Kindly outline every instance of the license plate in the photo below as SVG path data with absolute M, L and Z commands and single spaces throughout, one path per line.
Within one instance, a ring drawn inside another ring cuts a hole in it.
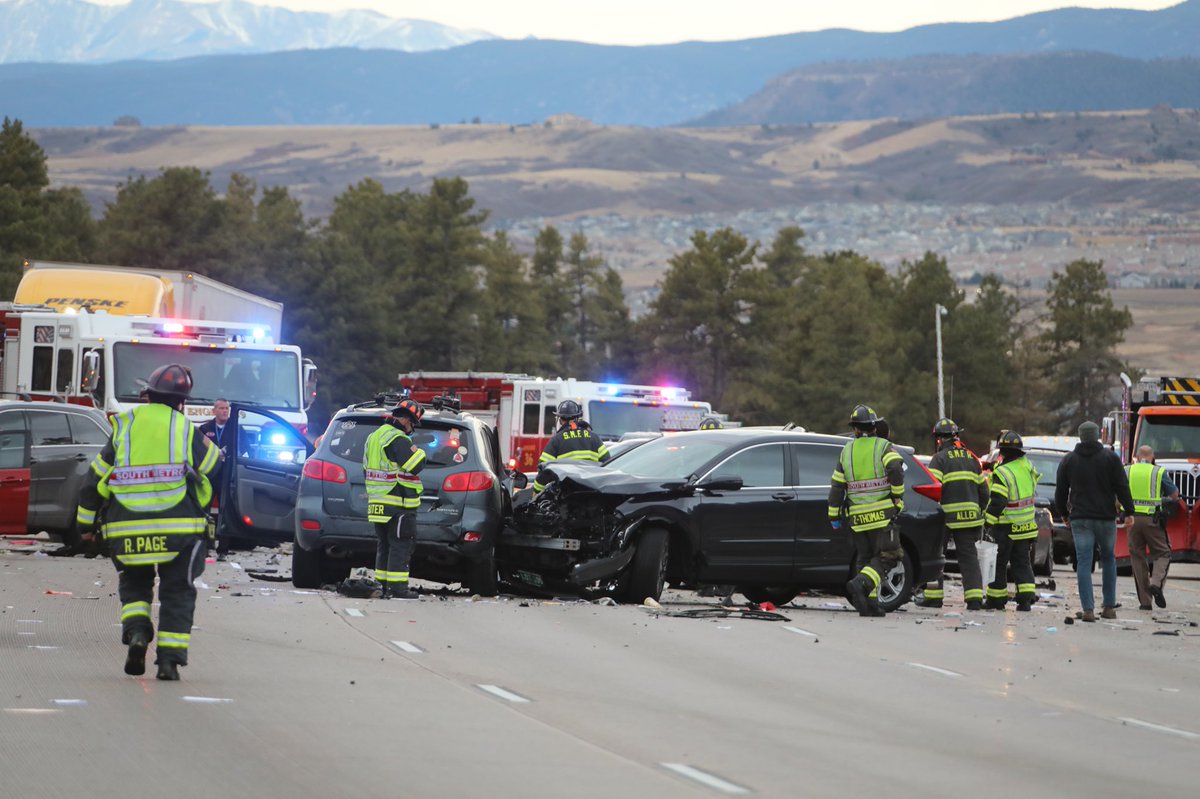
M 543 584 L 543 580 L 541 576 L 537 574 L 521 570 L 517 570 L 516 575 L 522 582 L 537 587 L 541 587 Z

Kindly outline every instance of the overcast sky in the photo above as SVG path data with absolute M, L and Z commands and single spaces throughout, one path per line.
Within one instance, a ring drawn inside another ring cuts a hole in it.
M 1063 6 L 1114 7 L 1154 10 L 1176 5 L 1180 0 L 1083 0 L 1057 3 L 1038 0 L 820 0 L 250 0 L 261 5 L 275 5 L 292 9 L 330 11 L 355 8 L 371 9 L 392 17 L 431 20 L 459 28 L 480 29 L 505 38 L 540 37 L 613 44 L 665 43 L 686 40 L 730 40 L 839 27 L 871 31 L 893 31 L 933 22 L 998 20 Z M 117 5 L 129 0 L 91 0 Z

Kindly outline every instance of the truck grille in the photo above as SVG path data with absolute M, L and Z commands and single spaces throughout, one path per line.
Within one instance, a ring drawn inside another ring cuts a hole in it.
M 1172 482 L 1178 487 L 1183 500 L 1190 504 L 1196 502 L 1200 493 L 1200 476 L 1192 474 L 1190 471 L 1178 470 L 1168 470 L 1167 475 Z

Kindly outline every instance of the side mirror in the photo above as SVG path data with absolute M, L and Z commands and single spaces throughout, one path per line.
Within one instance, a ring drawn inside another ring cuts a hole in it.
M 304 392 L 303 406 L 306 411 L 310 408 L 316 397 L 318 381 L 318 368 L 311 360 L 305 359 L 303 369 Z
M 743 486 L 743 482 L 742 478 L 734 476 L 735 477 L 723 477 L 700 482 L 695 487 L 700 490 L 709 491 L 727 491 L 740 490 Z
M 89 350 L 83 354 L 83 371 L 81 383 L 81 390 L 86 393 L 93 393 L 99 385 L 100 375 L 100 357 L 98 352 L 94 350 Z
M 529 481 L 526 475 L 523 472 L 517 471 L 512 473 L 512 482 L 514 490 L 520 490 L 524 489 L 529 485 Z

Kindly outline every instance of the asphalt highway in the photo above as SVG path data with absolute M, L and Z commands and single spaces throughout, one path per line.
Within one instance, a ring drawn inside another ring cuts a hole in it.
M 107 560 L 46 558 L 35 545 L 0 544 L 0 754 L 7 797 L 400 797 L 423 798 L 799 796 L 803 797 L 1184 796 L 1200 782 L 1200 600 L 1200 566 L 1173 566 L 1166 611 L 1137 612 L 1130 578 L 1121 578 L 1122 606 L 1116 623 L 1064 623 L 1078 606 L 1072 575 L 1060 567 L 1033 613 L 964 613 L 956 585 L 943 612 L 909 608 L 882 619 L 861 619 L 838 597 L 803 597 L 780 611 L 789 621 L 672 617 L 667 613 L 717 607 L 718 600 L 670 591 L 662 610 L 510 597 L 484 601 L 430 584 L 421 601 L 358 600 L 252 579 L 246 569 L 287 567 L 263 551 L 209 566 L 202 577 L 190 661 L 177 684 L 123 675 L 115 573 Z

